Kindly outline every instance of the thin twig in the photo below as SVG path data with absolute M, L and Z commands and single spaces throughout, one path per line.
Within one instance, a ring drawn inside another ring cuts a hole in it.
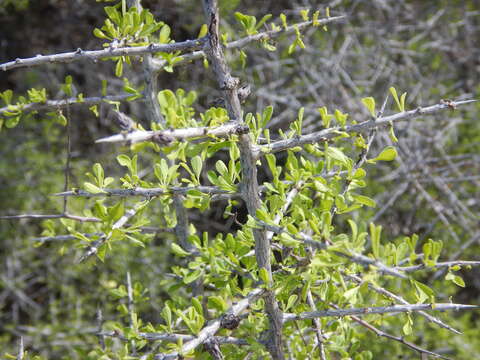
M 123 56 L 137 56 L 161 52 L 171 53 L 179 51 L 193 51 L 202 47 L 206 38 L 197 39 L 168 44 L 158 44 L 152 43 L 146 46 L 130 47 L 110 47 L 100 50 L 83 50 L 79 48 L 75 51 L 48 55 L 37 55 L 34 57 L 22 59 L 18 58 L 12 61 L 0 64 L 0 70 L 6 71 L 11 69 L 55 63 L 68 63 L 84 59 L 91 60 L 95 62 L 100 59 Z
M 368 287 L 372 290 L 387 297 L 396 301 L 402 304 L 408 305 L 411 304 L 404 299 L 404 298 L 389 291 L 382 287 L 375 285 L 368 281 Z M 429 314 L 424 311 L 419 311 L 418 313 L 429 321 L 438 325 L 441 327 L 446 329 L 456 334 L 461 334 L 461 332 L 455 329 L 449 325 L 445 323 L 439 319 Z M 353 274 L 349 275 L 348 274 L 344 274 L 347 278 L 351 279 L 361 285 L 365 281 L 361 277 Z
M 102 192 L 94 193 L 82 190 L 76 190 L 53 194 L 53 196 L 69 196 L 92 197 L 109 197 L 113 196 L 126 197 L 138 196 L 147 198 L 151 198 L 159 196 L 169 196 L 173 194 L 180 194 L 185 195 L 192 191 L 199 191 L 205 194 L 213 195 L 218 194 L 232 194 L 232 192 L 227 190 L 221 189 L 216 186 L 204 186 L 180 187 L 172 186 L 174 187 L 162 188 L 145 188 L 137 187 L 133 189 L 112 189 L 106 188 L 102 189 Z
M 397 305 L 381 307 L 369 307 L 332 310 L 326 310 L 307 312 L 296 314 L 285 313 L 283 319 L 284 322 L 325 317 L 339 317 L 355 315 L 359 315 L 361 316 L 374 314 L 403 313 L 423 311 L 442 311 L 453 310 L 455 311 L 480 308 L 480 306 L 474 305 L 455 304 L 447 303 L 438 303 L 434 304 L 423 304 Z
M 0 116 L 9 116 L 3 113 L 10 113 L 18 111 L 27 112 L 46 110 L 53 109 L 61 109 L 73 105 L 92 105 L 99 104 L 103 102 L 114 101 L 122 101 L 126 100 L 130 97 L 132 97 L 132 94 L 123 94 L 121 95 L 109 95 L 97 97 L 89 97 L 81 99 L 75 97 L 66 99 L 58 100 L 48 100 L 44 102 L 36 102 L 24 104 L 11 105 L 4 107 L 0 108 Z
M 374 332 L 377 336 L 384 337 L 388 339 L 396 341 L 422 354 L 426 354 L 446 360 L 450 360 L 450 359 L 439 354 L 422 348 L 412 343 L 407 341 L 402 337 L 395 336 L 385 332 L 379 329 L 367 322 L 356 316 L 352 315 L 350 318 L 364 327 Z M 331 304 L 332 307 L 338 308 L 338 306 Z
M 150 141 L 165 145 L 168 145 L 175 140 L 182 141 L 187 139 L 209 137 L 217 137 L 221 138 L 233 135 L 238 135 L 245 134 L 249 132 L 248 126 L 235 123 L 228 123 L 217 127 L 200 127 L 196 128 L 174 129 L 155 131 L 135 131 L 127 133 L 113 135 L 96 140 L 96 143 L 123 143 L 127 142 L 132 143 L 136 143 Z
M 244 48 L 249 44 L 256 41 L 266 41 L 287 34 L 291 34 L 296 32 L 296 27 L 300 31 L 304 31 L 313 26 L 313 21 L 308 21 L 288 26 L 285 28 L 281 27 L 280 29 L 267 31 L 252 35 L 230 42 L 226 45 L 226 49 L 231 50 Z M 207 56 L 205 51 L 200 50 L 182 55 L 182 60 L 175 63 L 175 66 L 193 61 L 193 60 L 205 58 Z M 346 19 L 346 15 L 341 15 L 341 16 L 319 19 L 317 25 L 321 26 L 341 20 Z M 167 63 L 165 60 L 153 59 L 153 68 L 157 71 L 162 70 Z
M 97 218 L 91 217 L 85 217 L 69 214 L 22 214 L 20 215 L 16 215 L 0 216 L 0 219 L 50 219 L 65 218 L 81 222 L 100 222 L 101 220 Z
M 298 146 L 327 141 L 338 136 L 343 132 L 347 133 L 368 131 L 377 126 L 386 126 L 393 122 L 403 121 L 415 118 L 424 115 L 447 109 L 452 109 L 446 103 L 440 103 L 426 107 L 419 107 L 414 110 L 399 113 L 392 115 L 347 126 L 343 128 L 339 127 L 328 128 L 317 132 L 284 140 L 275 141 L 268 145 L 258 146 L 254 148 L 256 158 L 260 157 L 267 153 L 273 153 L 286 150 Z M 452 102 L 453 106 L 459 106 L 477 101 L 478 100 L 464 100 L 462 101 Z

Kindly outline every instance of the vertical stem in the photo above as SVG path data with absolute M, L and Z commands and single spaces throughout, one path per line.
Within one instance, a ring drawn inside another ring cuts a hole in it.
M 238 90 L 239 80 L 231 76 L 219 39 L 219 17 L 217 0 L 204 0 L 204 9 L 208 26 L 208 40 L 205 45 L 205 50 L 220 88 L 222 89 L 226 107 L 231 121 L 243 122 Z M 242 197 L 246 204 L 248 212 L 251 216 L 256 216 L 256 211 L 261 205 L 258 188 L 256 162 L 250 137 L 247 133 L 239 136 L 239 147 L 241 155 L 242 183 L 241 191 Z M 282 339 L 282 314 L 279 308 L 273 290 L 268 290 L 265 295 L 266 309 L 270 324 L 269 335 L 266 346 L 273 359 L 284 359 Z M 254 229 L 256 259 L 259 267 L 267 271 L 269 279 L 268 288 L 273 285 L 270 258 L 270 242 L 264 230 Z
M 23 360 L 24 358 L 24 343 L 23 338 L 24 337 L 20 336 L 18 344 L 18 351 L 17 355 L 16 360 Z
M 96 315 L 98 327 L 98 336 L 100 345 L 102 350 L 105 350 L 105 337 L 106 336 L 102 335 L 103 327 L 103 316 L 102 311 L 100 307 L 98 307 L 97 312 L 97 317 Z
M 157 97 L 158 89 L 158 73 L 153 69 L 151 53 L 143 56 L 143 69 L 146 86 L 145 93 L 147 108 L 146 106 L 147 118 L 152 123 L 158 123 L 165 124 L 166 121 L 161 112 Z M 174 194 L 173 199 L 177 220 L 177 224 L 175 227 L 175 233 L 181 246 L 188 251 L 192 251 L 193 247 L 191 243 L 188 242 L 188 215 L 182 201 L 183 197 L 179 194 Z M 142 11 L 141 0 L 129 0 L 128 5 L 131 6 L 135 6 L 139 12 Z M 173 166 L 174 162 L 169 160 L 169 166 Z
M 147 106 L 146 110 L 148 118 L 150 122 L 164 123 L 165 119 L 161 113 L 161 110 L 157 99 L 158 83 L 158 73 L 152 69 L 152 55 L 148 54 L 143 57 L 143 68 L 146 85 L 145 93 Z
M 69 183 L 70 162 L 71 160 L 71 125 L 70 108 L 68 102 L 67 103 L 67 134 L 66 149 L 67 151 L 65 168 L 64 173 L 64 192 L 68 191 Z M 64 196 L 63 203 L 63 214 L 67 214 L 67 196 Z
M 128 306 L 128 310 L 130 318 L 130 326 L 133 330 L 134 326 L 134 307 L 133 292 L 132 288 L 130 272 L 128 270 L 127 273 L 127 286 Z M 131 353 L 132 355 L 136 355 L 136 348 L 135 341 L 131 339 L 131 344 L 132 348 Z

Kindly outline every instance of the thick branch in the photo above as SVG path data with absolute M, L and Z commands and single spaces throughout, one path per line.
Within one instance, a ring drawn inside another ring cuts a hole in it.
M 238 93 L 239 79 L 232 77 L 220 43 L 219 30 L 219 14 L 217 0 L 203 0 L 208 30 L 208 39 L 204 50 L 210 62 L 218 84 L 223 91 L 224 102 L 230 119 L 239 124 L 243 124 L 240 101 Z M 259 196 L 257 177 L 256 161 L 253 155 L 253 148 L 249 134 L 241 134 L 239 138 L 239 144 L 242 178 L 242 197 L 246 204 L 248 213 L 254 217 L 261 203 Z M 282 340 L 282 314 L 279 308 L 273 291 L 267 291 L 265 295 L 265 306 L 270 325 L 267 348 L 274 359 L 284 360 Z M 255 241 L 255 252 L 258 268 L 266 270 L 271 286 L 272 280 L 270 257 L 270 243 L 264 230 L 257 229 L 253 230 Z

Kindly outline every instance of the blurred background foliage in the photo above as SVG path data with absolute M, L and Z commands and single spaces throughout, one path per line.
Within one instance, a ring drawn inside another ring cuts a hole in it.
M 241 28 L 232 14 L 236 11 L 257 16 L 286 14 L 290 22 L 301 21 L 300 9 L 330 9 L 331 15 L 348 14 L 347 22 L 328 26 L 328 31 L 309 29 L 304 39 L 307 49 L 287 56 L 288 41 L 276 40 L 277 52 L 268 52 L 256 43 L 245 49 L 247 60 L 244 68 L 235 50 L 228 56 L 233 73 L 254 89 L 243 109 L 256 113 L 271 104 L 274 108 L 273 129 L 286 129 L 301 106 L 305 107 L 305 132 L 321 129 L 317 107 L 326 106 L 331 114 L 337 108 L 359 122 L 369 118 L 360 101 L 361 97 L 372 96 L 382 104 L 390 86 L 407 93 L 407 109 L 439 103 L 441 99 L 478 98 L 480 93 L 480 6 L 477 0 L 428 0 L 240 1 L 224 0 L 220 2 L 223 18 L 223 29 L 231 39 L 238 39 Z M 106 321 L 123 321 L 118 301 L 112 291 L 125 284 L 127 271 L 131 271 L 133 282 L 148 292 L 136 306 L 144 322 L 158 323 L 169 283 L 166 273 L 175 262 L 169 256 L 170 234 L 157 234 L 144 249 L 122 242 L 105 261 L 77 265 L 79 250 L 69 242 L 50 242 L 42 244 L 32 240 L 48 228 L 62 229 L 58 221 L 1 220 L 0 225 L 0 349 L 14 353 L 18 336 L 24 335 L 26 349 L 49 359 L 84 359 L 87 351 L 98 344 L 96 314 L 100 307 Z M 421 245 L 429 238 L 444 240 L 443 260 L 452 259 L 479 260 L 480 140 L 479 103 L 397 125 L 399 159 L 394 164 L 380 165 L 370 172 L 366 194 L 376 199 L 378 206 L 371 210 L 362 209 L 352 215 L 358 222 L 382 224 L 384 237 L 390 242 L 417 232 Z M 65 128 L 41 113 L 0 134 L 0 215 L 27 213 L 56 213 L 62 210 L 62 201 L 50 195 L 63 190 L 65 155 Z M 0 61 L 78 49 L 98 49 L 102 44 L 91 32 L 104 21 L 103 3 L 84 0 L 7 1 L 0 2 Z M 123 82 L 114 76 L 114 68 L 109 61 L 95 63 L 84 61 L 61 65 L 48 65 L 5 72 L 0 76 L 0 90 L 12 89 L 15 94 L 24 94 L 30 87 L 46 87 L 49 99 L 63 98 L 60 88 L 66 75 L 73 76 L 75 92 L 88 96 L 100 96 L 101 80 L 108 80 L 108 94 L 122 93 Z M 71 186 L 80 187 L 93 162 L 101 162 L 109 176 L 120 173 L 119 166 L 111 162 L 117 151 L 110 146 L 92 146 L 94 140 L 117 131 L 105 106 L 100 106 L 100 115 L 97 119 L 87 107 L 71 106 L 70 111 L 72 138 Z M 453 327 L 465 330 L 462 336 L 453 336 L 417 317 L 411 341 L 430 349 L 443 349 L 455 359 L 471 359 L 480 355 L 479 316 L 474 313 L 448 314 L 448 321 Z M 142 4 L 172 28 L 172 38 L 179 41 L 196 37 L 203 22 L 203 14 L 197 1 L 143 0 Z M 191 65 L 178 67 L 171 73 L 159 73 L 159 89 L 197 91 L 196 111 L 204 111 L 218 94 L 211 72 L 205 71 L 200 60 Z M 439 292 L 438 300 L 475 304 L 480 302 L 480 275 L 477 269 L 460 272 L 466 283 L 465 289 L 446 284 L 441 274 L 429 284 Z M 364 336 L 361 347 L 372 350 L 375 358 L 418 358 L 415 353 L 357 328 Z M 222 212 L 214 208 L 208 214 L 192 213 L 190 219 L 200 231 L 227 232 L 236 223 L 222 218 Z M 140 101 L 121 104 L 121 109 L 146 126 L 144 107 Z M 124 73 L 137 87 L 142 84 L 141 64 L 136 63 Z M 372 154 L 391 142 L 386 131 L 378 135 Z M 389 332 L 398 334 L 402 325 L 391 316 Z M 391 98 L 386 112 L 397 111 Z M 239 209 L 239 219 L 245 218 Z

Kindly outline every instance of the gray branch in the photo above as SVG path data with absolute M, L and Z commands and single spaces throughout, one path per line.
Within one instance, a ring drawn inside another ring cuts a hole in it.
M 405 313 L 423 311 L 442 311 L 453 310 L 455 311 L 473 309 L 478 309 L 480 306 L 459 304 L 441 303 L 435 304 L 423 304 L 397 305 L 381 307 L 376 307 L 354 308 L 348 309 L 328 310 L 305 312 L 298 314 L 284 314 L 283 319 L 284 322 L 319 318 L 324 317 L 341 317 L 353 315 L 361 315 L 359 316 L 375 314 L 400 313 Z
M 264 294 L 265 290 L 261 289 L 254 289 L 246 297 L 235 304 L 221 317 L 214 320 L 204 327 L 196 337 L 184 344 L 180 352 L 176 352 L 168 354 L 158 354 L 155 356 L 155 360 L 159 360 L 176 359 L 181 358 L 181 354 L 187 353 L 193 350 L 215 334 L 222 326 L 222 323 L 225 316 L 229 314 L 237 316 L 247 308 L 252 303 Z
M 411 304 L 404 299 L 404 298 L 389 291 L 384 288 L 375 285 L 368 281 L 368 287 L 372 290 L 389 298 L 395 300 L 400 303 L 406 305 Z M 429 314 L 424 311 L 419 311 L 418 313 L 429 321 L 438 325 L 441 327 L 449 330 L 456 334 L 461 334 L 461 332 L 457 330 L 433 316 Z M 352 275 L 344 274 L 347 278 L 351 279 L 357 283 L 361 284 L 365 281 L 361 277 L 353 274 Z
M 437 112 L 442 110 L 455 108 L 455 107 L 477 101 L 478 100 L 465 100 L 461 101 L 447 103 L 443 102 L 427 107 L 418 107 L 417 109 L 400 113 L 363 122 L 358 124 L 346 126 L 345 128 L 337 127 L 330 128 L 308 134 L 274 142 L 269 145 L 257 146 L 254 148 L 256 159 L 266 153 L 273 153 L 286 150 L 293 147 L 327 141 L 336 137 L 342 132 L 350 133 L 355 132 L 364 132 L 372 129 L 378 126 L 387 126 L 392 122 L 402 121 Z
M 102 189 L 102 192 L 96 193 L 92 193 L 82 190 L 75 190 L 53 194 L 53 196 L 69 196 L 92 197 L 104 197 L 113 196 L 126 197 L 139 196 L 149 198 L 160 196 L 169 196 L 173 194 L 180 194 L 184 195 L 193 190 L 199 191 L 203 193 L 212 195 L 223 194 L 230 194 L 232 193 L 215 186 L 197 186 L 195 187 L 179 187 L 157 188 L 143 188 L 139 187 L 132 189 L 114 189 L 106 188 Z
M 93 217 L 84 217 L 65 213 L 63 214 L 26 214 L 16 215 L 0 216 L 0 220 L 3 219 L 16 219 L 20 220 L 21 219 L 52 219 L 65 218 L 81 222 L 100 222 L 101 220 L 97 218 Z
M 206 127 L 190 128 L 153 131 L 135 131 L 127 133 L 114 135 L 96 140 L 96 143 L 121 143 L 125 142 L 134 143 L 149 141 L 153 141 L 162 144 L 167 145 L 176 140 L 182 141 L 181 140 L 204 137 L 227 137 L 231 135 L 238 135 L 245 134 L 249 132 L 248 126 L 230 122 L 217 127 Z
M 122 56 L 137 56 L 161 52 L 170 53 L 180 51 L 193 51 L 201 48 L 205 42 L 205 38 L 188 40 L 181 42 L 169 44 L 157 44 L 153 43 L 146 46 L 132 47 L 110 47 L 100 50 L 83 50 L 79 48 L 75 51 L 49 55 L 43 55 L 39 54 L 33 57 L 22 59 L 18 58 L 12 61 L 0 64 L 0 69 L 5 71 L 17 68 L 32 66 L 37 66 L 50 63 L 68 63 L 86 59 L 95 61 L 106 58 Z
M 459 260 L 461 261 L 438 262 L 433 266 L 428 266 L 424 264 L 415 265 L 411 266 L 401 267 L 394 268 L 397 270 L 405 272 L 413 272 L 426 269 L 429 270 L 435 270 L 438 268 L 450 267 L 457 266 L 480 266 L 480 261 L 463 261 Z
M 204 0 L 203 4 L 208 30 L 208 38 L 204 50 L 210 62 L 218 84 L 223 91 L 224 102 L 230 119 L 239 124 L 244 125 L 238 91 L 240 80 L 232 76 L 224 55 L 219 36 L 219 13 L 217 0 Z M 254 217 L 261 204 L 258 187 L 256 161 L 253 155 L 253 146 L 249 134 L 241 134 L 239 138 L 239 145 L 242 176 L 241 192 L 249 214 Z M 266 345 L 268 350 L 274 359 L 284 360 L 282 340 L 282 314 L 279 308 L 273 291 L 269 290 L 265 295 L 265 307 L 270 326 L 269 331 L 269 338 Z M 256 260 L 259 268 L 267 271 L 270 286 L 273 280 L 271 271 L 270 254 L 270 243 L 263 229 L 254 229 L 253 233 L 255 241 L 255 250 Z
M 289 34 L 294 34 L 296 26 L 301 32 L 313 26 L 313 21 L 306 21 L 293 25 L 277 30 L 271 30 L 252 35 L 230 42 L 226 45 L 226 49 L 232 50 L 233 49 L 239 49 L 243 48 L 252 42 L 269 40 L 270 39 L 274 39 L 282 35 Z M 203 58 L 207 56 L 205 51 L 199 50 L 183 55 L 182 60 L 176 63 L 175 66 L 195 60 Z M 322 26 L 334 22 L 347 18 L 343 15 L 334 17 L 319 19 L 318 22 L 318 26 Z M 167 63 L 165 60 L 153 59 L 152 62 L 156 71 L 161 71 Z
M 105 101 L 123 101 L 132 96 L 132 94 L 123 94 L 119 95 L 111 95 L 96 97 L 91 97 L 85 98 L 81 100 L 78 98 L 72 98 L 60 100 L 48 100 L 44 103 L 38 102 L 24 104 L 12 105 L 0 108 L 0 116 L 7 112 L 10 112 L 19 110 L 25 112 L 37 111 L 44 110 L 64 108 L 71 105 L 92 105 L 99 104 Z

